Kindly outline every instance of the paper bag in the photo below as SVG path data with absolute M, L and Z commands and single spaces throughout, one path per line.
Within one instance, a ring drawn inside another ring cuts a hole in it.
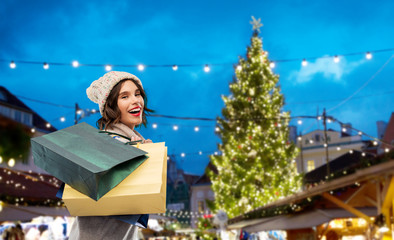
M 137 214 L 164 213 L 166 210 L 166 190 L 167 168 L 167 149 L 163 141 L 162 143 L 154 143 L 140 144 L 139 147 L 148 153 L 148 159 L 139 167 L 114 188 L 97 201 L 92 200 L 74 189 L 66 184 L 63 194 L 63 200 L 71 216 L 99 216 L 118 215 Z
M 97 200 L 114 187 L 146 160 L 146 152 L 118 141 L 104 133 L 100 133 L 97 129 L 85 123 L 81 123 L 71 127 L 38 137 L 32 138 L 31 142 L 34 161 L 36 165 L 62 181 L 95 200 Z

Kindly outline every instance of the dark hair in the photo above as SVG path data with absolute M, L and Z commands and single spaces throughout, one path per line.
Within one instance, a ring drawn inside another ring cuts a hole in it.
M 98 128 L 102 130 L 105 129 L 112 124 L 120 123 L 121 114 L 117 103 L 120 91 L 123 83 L 128 80 L 132 81 L 137 87 L 140 91 L 140 93 L 144 101 L 144 107 L 142 115 L 142 123 L 146 128 L 147 121 L 146 117 L 149 112 L 155 112 L 147 107 L 147 102 L 148 100 L 145 92 L 139 82 L 133 79 L 124 79 L 119 82 L 113 87 L 108 96 L 105 104 L 103 110 L 102 117 L 98 120 L 96 124 Z

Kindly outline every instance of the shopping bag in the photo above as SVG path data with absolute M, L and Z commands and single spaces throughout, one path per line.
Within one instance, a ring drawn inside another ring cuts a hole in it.
M 149 214 L 134 214 L 132 215 L 115 215 L 107 216 L 113 218 L 114 218 L 121 221 L 134 225 L 138 226 L 142 228 L 147 228 L 147 224 L 149 219 Z M 63 196 L 64 189 L 65 185 L 66 184 L 62 183 L 56 195 L 57 198 L 61 199 Z
M 127 145 L 116 140 L 104 133 L 100 133 L 97 129 L 85 123 L 80 124 L 38 137 L 32 138 L 31 142 L 34 161 L 36 165 L 80 192 L 95 200 L 99 199 L 118 184 L 147 159 L 146 152 L 133 146 Z
M 148 159 L 139 167 L 114 188 L 97 201 L 92 200 L 74 189 L 68 185 L 65 186 L 62 198 L 71 216 L 99 216 L 120 215 L 137 214 L 164 213 L 166 210 L 166 190 L 167 168 L 167 149 L 163 141 L 162 143 L 154 143 L 140 144 L 139 147 L 148 153 Z

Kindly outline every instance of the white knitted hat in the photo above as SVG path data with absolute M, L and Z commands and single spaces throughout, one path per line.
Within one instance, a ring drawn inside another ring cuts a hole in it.
M 88 98 L 92 101 L 100 105 L 99 106 L 99 107 L 101 115 L 103 115 L 104 106 L 108 96 L 114 86 L 119 82 L 126 79 L 132 79 L 138 81 L 142 88 L 142 84 L 140 79 L 134 75 L 126 72 L 114 71 L 112 71 L 105 74 L 105 75 L 101 77 L 97 80 L 93 81 L 86 91 Z

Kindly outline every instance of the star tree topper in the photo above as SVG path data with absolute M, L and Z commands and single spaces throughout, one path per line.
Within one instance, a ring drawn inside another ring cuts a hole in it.
M 261 23 L 261 19 L 260 18 L 256 20 L 254 16 L 252 16 L 252 21 L 250 21 L 250 24 L 254 25 L 253 26 L 253 30 L 254 30 L 260 33 L 260 28 L 264 25 Z

